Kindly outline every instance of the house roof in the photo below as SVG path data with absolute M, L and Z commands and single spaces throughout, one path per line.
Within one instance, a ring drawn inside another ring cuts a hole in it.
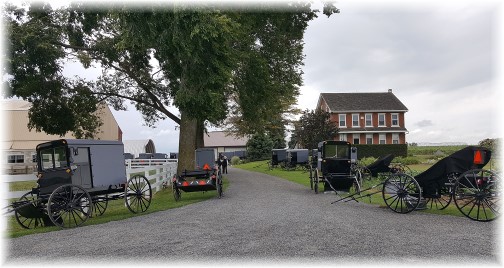
M 402 111 L 407 112 L 408 110 L 406 106 L 390 91 L 389 92 L 363 93 L 321 93 L 319 99 L 319 103 L 318 107 L 320 107 L 320 100 L 323 99 L 329 107 L 330 112 L 347 111 Z
M 215 131 L 213 132 L 208 132 L 208 135 L 204 135 L 204 143 L 205 147 L 245 147 L 248 140 L 248 138 L 240 138 L 233 136 L 229 132 L 221 131 Z

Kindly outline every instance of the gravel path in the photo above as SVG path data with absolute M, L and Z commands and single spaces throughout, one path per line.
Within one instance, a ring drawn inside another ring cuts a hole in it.
M 43 263 L 86 263 L 92 260 L 98 264 L 148 262 L 155 263 L 219 263 L 224 257 L 227 262 L 277 262 L 299 264 L 335 263 L 360 264 L 392 263 L 396 264 L 461 263 L 496 264 L 499 259 L 496 223 L 478 223 L 462 217 L 432 215 L 419 212 L 402 215 L 395 213 L 388 209 L 356 202 L 329 204 L 337 198 L 331 194 L 315 194 L 307 188 L 272 176 L 230 168 L 228 177 L 230 185 L 222 199 L 214 199 L 184 207 L 100 225 L 89 226 L 5 240 L 6 264 Z

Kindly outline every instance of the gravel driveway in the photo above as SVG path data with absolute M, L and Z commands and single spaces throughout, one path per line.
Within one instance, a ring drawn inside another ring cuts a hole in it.
M 227 263 L 274 262 L 301 264 L 426 264 L 459 263 L 496 264 L 499 260 L 496 222 L 482 223 L 472 221 L 464 217 L 442 216 L 416 212 L 405 215 L 397 214 L 386 208 L 356 202 L 329 204 L 337 198 L 332 194 L 315 194 L 308 188 L 268 175 L 229 168 L 228 177 L 230 185 L 222 199 L 214 199 L 184 207 L 114 222 L 5 240 L 5 264 L 44 263 L 85 263 L 92 261 L 98 264 L 147 262 L 155 264 L 176 263 L 219 263 L 224 257 Z

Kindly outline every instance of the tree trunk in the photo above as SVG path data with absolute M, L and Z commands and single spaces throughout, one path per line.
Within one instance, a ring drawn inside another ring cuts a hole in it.
M 196 168 L 195 155 L 195 149 L 204 147 L 204 141 L 203 137 L 204 131 L 204 127 L 203 123 L 195 119 L 188 117 L 185 113 L 181 111 L 180 131 L 179 138 L 179 150 L 178 163 L 177 174 L 181 174 L 185 170 L 193 170 Z
M 185 170 L 195 170 L 195 151 L 197 148 L 197 131 L 198 127 L 197 120 L 189 117 L 181 110 L 180 132 L 179 137 L 179 152 L 177 173 L 180 174 Z

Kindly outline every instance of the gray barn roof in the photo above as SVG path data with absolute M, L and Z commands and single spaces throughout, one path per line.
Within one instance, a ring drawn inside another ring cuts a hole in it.
M 235 137 L 223 131 L 215 131 L 213 132 L 208 132 L 208 135 L 204 134 L 204 143 L 205 147 L 245 147 L 248 140 L 248 138 Z
M 402 111 L 407 112 L 408 110 L 406 106 L 391 92 L 380 93 L 321 93 L 320 98 L 325 100 L 331 112 L 346 111 Z

